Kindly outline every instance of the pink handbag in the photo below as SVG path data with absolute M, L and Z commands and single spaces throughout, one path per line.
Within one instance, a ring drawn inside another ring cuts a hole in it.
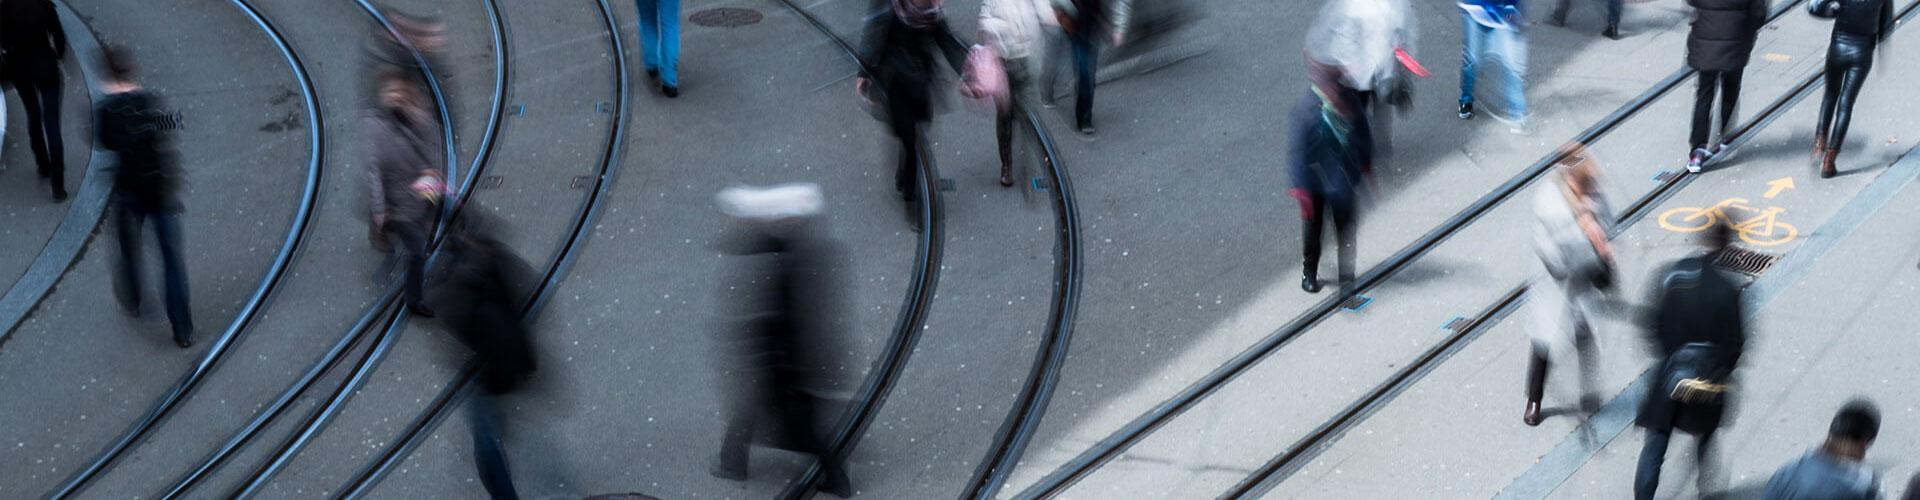
M 966 78 L 963 84 L 969 107 L 984 113 L 997 114 L 1008 109 L 1010 97 L 1009 84 L 1004 67 L 993 49 L 985 45 L 975 45 L 970 51 L 966 61 Z

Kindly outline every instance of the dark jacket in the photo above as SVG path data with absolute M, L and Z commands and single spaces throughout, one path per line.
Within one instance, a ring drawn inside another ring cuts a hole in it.
M 1834 7 L 1834 24 L 1829 52 L 1855 52 L 1860 58 L 1870 54 L 1880 41 L 1892 33 L 1894 20 L 1894 6 L 1892 0 L 1823 0 Z
M 95 124 L 98 146 L 113 155 L 113 190 L 124 205 L 147 211 L 171 212 L 180 209 L 176 195 L 182 177 L 171 142 L 171 130 L 176 126 L 155 96 L 143 90 L 107 95 L 95 106 Z
M 521 386 L 531 375 L 536 367 L 534 348 L 522 314 L 535 278 L 531 268 L 502 243 L 489 237 L 464 235 L 455 240 L 447 282 L 441 287 L 450 307 L 448 322 L 455 336 L 475 352 L 475 361 L 480 363 L 479 381 L 486 393 L 497 394 L 509 392 Z
M 423 133 L 424 124 L 413 124 L 387 110 L 377 110 L 363 120 L 370 146 L 368 177 L 371 213 L 376 216 L 384 215 L 388 225 L 398 224 L 424 228 L 432 224 L 435 204 L 414 193 L 411 186 L 423 170 L 434 168 L 432 151 L 438 151 L 432 134 Z
M 888 6 L 875 12 L 868 25 L 863 60 L 872 65 L 872 77 L 884 93 L 888 108 L 895 121 L 923 122 L 931 119 L 936 65 L 935 50 L 939 50 L 955 73 L 962 71 L 967 51 L 951 36 L 947 24 L 942 20 L 924 28 L 916 28 L 899 19 Z
M 1767 0 L 1688 0 L 1688 4 L 1696 10 L 1688 36 L 1687 49 L 1687 62 L 1690 67 L 1699 71 L 1739 71 L 1747 65 L 1758 31 L 1766 22 L 1768 11 Z
M 740 336 L 736 344 L 744 372 L 749 374 L 763 394 L 781 397 L 814 392 L 830 383 L 829 370 L 839 365 L 836 322 L 843 314 L 836 296 L 841 287 L 834 279 L 841 260 L 841 250 L 832 241 L 812 236 L 810 227 L 790 226 L 770 231 L 759 231 L 738 235 L 728 243 L 728 253 L 750 256 L 762 262 L 748 278 L 749 283 L 736 289 L 748 291 L 749 301 L 738 326 Z
M 1296 106 L 1291 116 L 1293 138 L 1288 159 L 1295 188 L 1320 197 L 1332 205 L 1351 208 L 1364 184 L 1364 179 L 1371 167 L 1373 146 L 1369 122 L 1365 113 L 1352 112 L 1340 113 L 1330 110 L 1316 93 L 1309 92 Z M 1359 95 L 1349 90 L 1342 90 L 1347 93 L 1347 103 L 1358 103 Z
M 1879 481 L 1873 470 L 1857 462 L 1842 461 L 1818 451 L 1812 451 L 1782 467 L 1771 477 L 1766 486 L 1764 496 L 1765 500 L 1872 500 L 1879 497 Z
M 1669 358 L 1688 343 L 1712 343 L 1713 356 L 1708 379 L 1727 384 L 1744 350 L 1746 339 L 1742 292 L 1729 277 L 1709 265 L 1710 255 L 1682 259 L 1672 264 L 1662 273 L 1655 300 L 1656 307 L 1651 318 L 1651 339 L 1659 356 L 1656 375 L 1642 404 L 1636 423 L 1645 428 L 1662 431 L 1677 429 L 1696 434 L 1711 432 L 1721 426 L 1725 405 L 1682 405 L 1668 398 L 1672 388 L 1665 385 Z
M 60 77 L 59 62 L 66 52 L 67 44 L 53 5 L 49 0 L 0 0 L 0 48 L 6 52 L 5 77 L 20 81 L 44 81 Z

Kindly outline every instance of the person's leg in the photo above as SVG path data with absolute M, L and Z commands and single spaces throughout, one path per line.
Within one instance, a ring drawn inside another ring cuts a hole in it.
M 1565 26 L 1571 3 L 1571 0 L 1555 0 L 1553 10 L 1549 17 L 1548 22 L 1555 26 Z
M 843 497 L 851 496 L 851 485 L 841 457 L 833 452 L 828 441 L 818 434 L 814 397 L 799 390 L 784 390 L 781 403 L 785 433 L 803 452 L 814 455 L 821 465 L 822 471 L 820 482 L 821 491 Z
M 1662 465 L 1671 436 L 1671 430 L 1661 431 L 1647 429 L 1645 439 L 1645 443 L 1641 452 L 1634 480 L 1635 484 L 1634 488 L 1636 500 L 1651 500 L 1656 492 Z
M 1544 387 L 1550 367 L 1548 347 L 1539 342 L 1532 342 L 1526 385 L 1526 404 L 1522 422 L 1530 426 L 1537 425 L 1541 422 L 1540 405 L 1544 396 Z
M 1610 38 L 1619 38 L 1618 28 L 1621 19 L 1624 6 L 1624 0 L 1605 0 L 1607 12 L 1607 26 L 1603 34 Z
M 917 146 L 919 139 L 919 124 L 906 120 L 895 120 L 907 122 L 893 124 L 894 133 L 899 144 L 899 159 L 895 175 L 896 189 L 901 192 L 904 200 L 911 203 L 919 200 L 919 150 Z
M 1459 103 L 1462 107 L 1461 118 L 1467 118 L 1471 116 L 1470 107 L 1474 100 L 1473 93 L 1477 78 L 1477 68 L 1482 51 L 1484 47 L 1486 35 L 1486 28 L 1478 24 L 1469 16 L 1463 13 L 1464 29 L 1465 37 L 1463 47 L 1460 92 Z
M 1528 60 L 1527 42 L 1524 35 L 1514 30 L 1496 30 L 1496 51 L 1503 62 L 1502 67 L 1506 69 L 1507 83 L 1506 94 L 1514 122 L 1524 127 L 1530 115 L 1525 92 L 1525 76 L 1527 72 Z
M 1357 208 L 1354 201 L 1350 199 L 1331 206 L 1336 235 L 1337 249 L 1337 275 L 1339 284 L 1343 289 L 1351 286 L 1355 278 L 1356 268 Z
M 1824 155 L 1839 94 L 1840 94 L 1845 66 L 1837 62 L 1830 61 L 1826 66 L 1824 76 L 1824 90 L 1815 129 L 1814 146 L 1816 156 Z
M 1714 141 L 1716 147 L 1725 145 L 1731 138 L 1730 133 L 1734 127 L 1743 74 L 1743 70 L 1734 70 L 1722 74 L 1720 91 L 1721 103 L 1720 124 L 1718 140 Z
M 1835 107 L 1832 128 L 1828 138 L 1828 154 L 1830 158 L 1838 155 L 1844 144 L 1855 102 L 1870 68 L 1864 64 L 1854 65 L 1843 72 L 1841 89 Z
M 660 8 L 661 0 L 635 0 L 643 64 L 645 69 L 652 76 L 660 71 L 662 54 L 661 33 L 661 23 L 658 15 Z
M 177 213 L 157 212 L 148 217 L 153 223 L 162 259 L 168 316 L 176 343 L 184 347 L 190 345 L 194 327 L 191 315 L 188 275 L 181 253 L 181 231 Z
M 64 169 L 60 161 L 60 143 L 58 126 L 59 106 L 58 80 L 56 78 L 52 83 L 28 80 L 16 81 L 16 90 L 26 114 L 29 146 L 35 158 L 38 174 L 52 183 L 56 195 L 64 193 Z M 54 92 L 47 92 L 42 87 L 53 88 Z
M 1707 147 L 1712 125 L 1711 118 L 1712 107 L 1716 91 L 1720 83 L 1721 71 L 1699 71 L 1697 81 L 1689 142 L 1689 155 L 1699 149 Z
M 489 395 L 481 395 L 472 399 L 469 409 L 470 425 L 476 468 L 482 484 L 493 499 L 514 499 L 518 498 L 502 443 L 498 416 Z
M 1040 86 L 1037 90 L 1043 106 L 1050 108 L 1056 105 L 1058 98 L 1057 92 L 1059 75 L 1065 70 L 1064 63 L 1070 55 L 1071 51 L 1069 47 L 1070 43 L 1067 35 L 1054 29 L 1047 34 L 1044 41 L 1046 53 L 1042 61 L 1042 67 L 1038 69 L 1042 74 Z
M 1317 277 L 1317 273 L 1322 250 L 1322 234 L 1324 223 L 1324 198 L 1320 195 L 1301 188 L 1296 188 L 1291 192 L 1299 204 L 1302 229 L 1303 289 L 1309 292 L 1317 292 L 1320 288 Z
M 1574 342 L 1579 372 L 1579 377 L 1582 391 L 1579 402 L 1581 410 L 1590 414 L 1597 412 L 1601 404 L 1598 389 L 1599 364 L 1597 359 L 1598 353 L 1591 324 L 1586 317 L 1579 317 L 1574 323 Z
M 57 198 L 64 198 L 66 193 L 64 178 L 65 165 L 64 161 L 63 132 L 61 127 L 62 85 L 61 77 L 56 73 L 45 82 L 37 86 L 36 90 L 40 95 L 40 101 L 43 107 L 41 117 L 47 160 L 45 175 L 49 178 Z
M 422 229 L 406 223 L 389 223 L 387 229 L 390 236 L 397 244 L 398 253 L 396 257 L 402 259 L 401 263 L 404 267 L 403 295 L 406 305 L 415 309 L 417 314 L 424 309 L 424 271 L 427 248 L 427 238 Z
M 1076 125 L 1084 132 L 1090 132 L 1092 127 L 1092 112 L 1095 88 L 1095 71 L 1097 63 L 1097 45 L 1090 35 L 1074 36 L 1073 43 L 1077 84 L 1076 107 L 1075 111 Z
M 139 251 L 142 227 L 144 220 L 143 215 L 128 206 L 125 201 L 120 201 L 115 208 L 116 231 L 120 254 L 116 262 L 118 269 L 114 281 L 116 296 L 120 304 L 128 314 L 138 316 L 141 305 L 141 255 Z
M 680 48 L 680 0 L 654 0 L 658 9 L 657 13 L 659 56 L 659 70 L 661 74 L 661 83 L 666 86 L 678 88 L 677 67 Z
M 996 121 L 996 135 L 1000 164 L 1000 176 L 999 181 L 1002 186 L 1011 186 L 1012 182 L 1011 176 L 1012 154 L 1012 132 L 1014 124 L 1014 111 L 1010 109 L 997 114 Z

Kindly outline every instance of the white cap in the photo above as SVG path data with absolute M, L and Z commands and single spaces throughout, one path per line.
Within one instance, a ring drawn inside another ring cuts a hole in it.
M 797 182 L 764 187 L 744 186 L 733 186 L 722 190 L 714 197 L 721 211 L 729 216 L 749 222 L 774 222 L 786 219 L 811 217 L 824 211 L 824 199 L 820 187 L 815 183 Z

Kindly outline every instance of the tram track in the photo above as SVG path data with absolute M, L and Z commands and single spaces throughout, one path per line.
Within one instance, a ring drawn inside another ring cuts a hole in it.
M 183 378 L 160 397 L 153 406 L 94 459 L 47 495 L 54 499 L 70 498 L 112 466 L 116 460 L 137 444 L 188 397 L 213 371 L 260 316 L 275 292 L 280 286 L 307 239 L 317 204 L 320 180 L 325 159 L 324 123 L 313 81 L 297 52 L 279 29 L 246 0 L 231 0 L 274 44 L 289 66 L 299 85 L 301 101 L 305 110 L 310 148 L 307 174 L 292 226 L 260 284 L 244 303 L 233 320 Z
M 1487 332 L 1524 303 L 1529 284 L 1524 283 L 1513 288 L 1473 316 L 1468 323 L 1397 371 L 1384 382 L 1369 390 L 1365 394 L 1230 488 L 1220 498 L 1246 499 L 1260 497 L 1330 446 L 1349 429 L 1360 423 L 1475 339 Z M 1732 138 L 1722 153 L 1711 159 L 1704 167 L 1710 167 L 1730 157 L 1762 130 L 1818 89 L 1824 71 L 1817 65 L 1815 70 L 1728 136 Z M 1699 175 L 1681 172 L 1663 181 L 1653 189 L 1633 202 L 1615 218 L 1608 234 L 1609 239 L 1616 238 L 1692 182 Z M 1895 31 L 1913 16 L 1920 1 L 1907 4 L 1896 16 Z
M 1575 148 L 1559 148 L 1543 157 L 1356 278 L 1351 288 L 1323 299 L 1170 398 L 1163 401 L 1014 495 L 1018 498 L 1053 498 L 1088 476 L 1252 368 L 1341 309 L 1351 297 L 1360 296 L 1409 268 L 1412 264 L 1542 178 Z M 1693 77 L 1697 73 L 1684 65 L 1572 138 L 1568 144 L 1584 147 L 1597 142 Z M 1680 174 L 1666 181 L 1647 196 L 1668 196 L 1691 177 Z M 1766 20 L 1769 25 L 1793 11 L 1803 0 L 1793 0 L 1773 8 Z M 1621 213 L 1628 214 L 1648 201 L 1644 200 Z

